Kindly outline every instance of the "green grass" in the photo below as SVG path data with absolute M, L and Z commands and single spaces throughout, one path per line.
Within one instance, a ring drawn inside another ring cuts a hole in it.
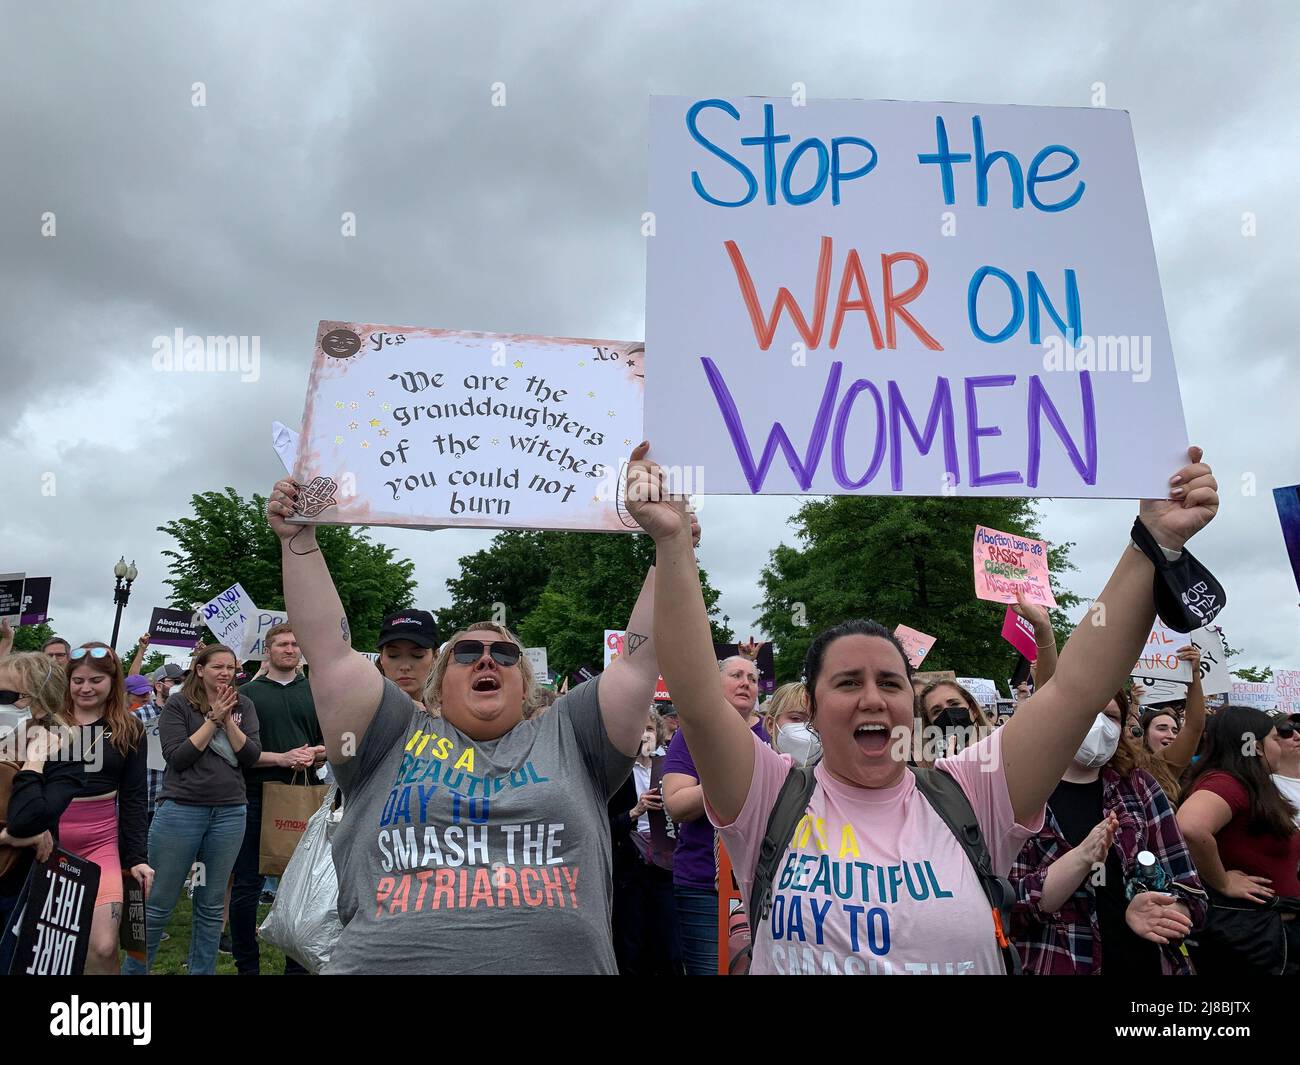
M 191 900 L 182 892 L 166 930 L 170 934 L 170 938 L 161 942 L 151 971 L 151 975 L 185 975 L 188 958 L 192 912 Z M 261 975 L 281 975 L 284 970 L 284 956 L 282 952 L 264 941 L 259 940 Z M 236 968 L 233 956 L 218 953 L 216 973 L 220 975 L 236 975 Z M 258 907 L 258 925 L 262 923 L 270 909 L 269 904 Z

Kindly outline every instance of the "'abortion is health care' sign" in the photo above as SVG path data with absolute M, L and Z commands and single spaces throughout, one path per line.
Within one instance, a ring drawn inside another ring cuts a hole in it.
M 656 231 L 648 246 L 647 349 L 655 359 L 647 380 L 646 426 L 657 460 L 664 466 L 705 467 L 709 493 L 1165 497 L 1168 475 L 1185 463 L 1186 431 L 1129 117 L 1115 110 L 928 103 L 653 97 L 650 112 L 650 203 Z

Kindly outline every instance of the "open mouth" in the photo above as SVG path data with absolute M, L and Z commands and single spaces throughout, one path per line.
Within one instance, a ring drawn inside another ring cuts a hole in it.
M 854 733 L 854 738 L 860 750 L 867 756 L 875 757 L 884 753 L 888 746 L 890 735 L 889 729 L 884 723 L 866 723 L 857 727 Z
M 499 691 L 501 687 L 499 680 L 494 676 L 490 674 L 484 674 L 474 680 L 471 686 L 471 690 L 476 693 L 489 693 Z

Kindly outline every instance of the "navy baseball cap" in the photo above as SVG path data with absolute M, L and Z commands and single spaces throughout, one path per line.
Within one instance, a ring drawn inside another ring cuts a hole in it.
M 420 647 L 435 649 L 439 646 L 436 624 L 432 615 L 427 611 L 411 609 L 394 612 L 383 619 L 377 645 L 380 649 L 387 644 L 399 640 L 408 640 Z

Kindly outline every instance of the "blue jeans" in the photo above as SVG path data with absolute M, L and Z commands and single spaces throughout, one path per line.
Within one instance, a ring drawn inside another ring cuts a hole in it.
M 682 956 L 687 976 L 718 975 L 718 893 L 675 885 L 673 891 Z
M 166 800 L 159 802 L 149 832 L 148 861 L 155 871 L 155 879 L 145 906 L 147 966 L 129 957 L 122 968 L 125 975 L 145 975 L 153 964 L 162 935 L 170 919 L 189 870 L 196 861 L 203 863 L 194 880 L 191 938 L 188 959 L 189 975 L 214 975 L 224 914 L 225 892 L 243 837 L 246 817 L 244 805 L 214 806 L 191 805 Z

